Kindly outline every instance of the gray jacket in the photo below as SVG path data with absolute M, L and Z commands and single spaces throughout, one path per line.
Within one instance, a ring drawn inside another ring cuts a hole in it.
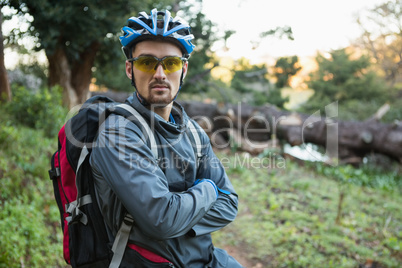
M 172 112 L 176 124 L 166 121 L 140 104 L 136 97 L 131 97 L 127 100 L 150 124 L 158 144 L 160 160 L 154 159 L 147 139 L 139 124 L 134 123 L 121 116 L 113 115 L 109 116 L 101 127 L 99 134 L 91 154 L 90 163 L 94 174 L 97 197 L 102 213 L 113 237 L 117 233 L 126 211 L 133 216 L 135 224 L 130 234 L 129 242 L 145 248 L 171 261 L 178 267 L 228 267 L 231 257 L 223 250 L 214 248 L 211 238 L 211 233 L 224 227 L 235 219 L 237 212 L 238 199 L 221 163 L 214 154 L 208 137 L 202 129 L 195 123 L 199 131 L 203 147 L 198 169 L 196 167 L 196 158 L 192 136 L 187 134 L 187 123 L 190 119 L 179 104 L 175 103 Z M 219 188 L 230 192 L 230 195 L 222 194 L 217 195 L 212 183 L 200 183 L 193 186 L 195 179 L 212 179 Z

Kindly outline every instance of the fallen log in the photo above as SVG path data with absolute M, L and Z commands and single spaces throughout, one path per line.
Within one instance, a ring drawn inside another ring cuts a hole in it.
M 328 107 L 325 117 L 318 114 L 309 115 L 279 110 L 275 106 L 268 105 L 257 107 L 253 107 L 246 104 L 228 105 L 224 107 L 196 102 L 181 102 L 190 116 L 195 118 L 203 125 L 209 125 L 208 133 L 213 137 L 216 132 L 228 141 L 235 136 L 238 143 L 246 143 L 246 147 L 250 147 L 250 143 L 256 146 L 249 153 L 259 153 L 263 149 L 275 146 L 275 138 L 286 142 L 293 146 L 311 143 L 321 146 L 326 149 L 325 155 L 331 158 L 337 158 L 344 162 L 361 162 L 366 154 L 375 153 L 386 155 L 402 164 L 402 124 L 398 122 L 391 124 L 382 123 L 377 120 L 357 121 L 343 121 L 337 120 L 337 107 Z

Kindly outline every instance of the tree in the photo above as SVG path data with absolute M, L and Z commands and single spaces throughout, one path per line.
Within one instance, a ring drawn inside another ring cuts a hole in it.
M 303 107 L 303 112 L 314 112 L 335 101 L 338 101 L 340 106 L 348 107 L 352 113 L 357 114 L 356 107 L 347 106 L 347 102 L 356 101 L 366 103 L 373 101 L 380 106 L 372 107 L 374 113 L 383 103 L 388 100 L 389 92 L 383 82 L 374 72 L 370 70 L 370 59 L 366 55 L 356 59 L 351 59 L 351 54 L 344 49 L 339 50 L 335 50 L 330 53 L 330 57 L 326 57 L 318 52 L 316 59 L 318 66 L 318 70 L 310 74 L 310 80 L 308 83 L 309 87 L 313 89 L 315 93 Z M 364 116 L 366 119 L 369 115 L 365 114 Z
M 4 48 L 2 30 L 2 25 L 3 19 L 2 10 L 1 12 L 2 5 L 0 5 L 0 102 L 6 101 L 10 101 L 11 99 L 11 92 L 6 69 L 4 63 Z
M 92 77 L 92 70 L 98 51 L 111 39 L 115 39 L 115 35 L 120 35 L 117 31 L 124 25 L 128 16 L 143 10 L 150 10 L 153 6 L 153 1 L 132 1 L 118 0 L 114 1 L 98 0 L 89 0 L 84 2 L 80 0 L 61 1 L 55 0 L 39 0 L 33 1 L 27 0 L 11 1 L 2 1 L 18 10 L 20 15 L 29 14 L 34 17 L 27 33 L 19 32 L 19 29 L 14 29 L 13 34 L 19 36 L 26 34 L 36 38 L 38 45 L 37 49 L 44 49 L 49 63 L 48 76 L 49 86 L 60 85 L 64 88 L 64 103 L 69 106 L 84 102 L 87 98 Z M 170 0 L 160 1 L 159 5 L 168 4 Z
M 274 67 L 274 75 L 276 76 L 277 80 L 275 84 L 277 88 L 282 88 L 288 86 L 289 86 L 290 78 L 302 69 L 298 63 L 298 58 L 297 56 L 293 56 L 291 57 L 282 57 L 278 59 Z
M 386 79 L 392 87 L 395 83 L 397 78 L 401 77 L 402 71 L 402 0 L 392 0 L 377 6 L 361 14 L 357 21 L 363 31 L 363 33 L 359 41 L 360 45 L 368 51 L 383 71 Z
M 234 73 L 233 77 L 231 81 L 231 88 L 242 94 L 253 92 L 255 89 L 256 91 L 255 85 L 257 82 L 259 87 L 263 86 L 262 84 L 268 85 L 268 80 L 264 77 L 267 73 L 267 69 L 266 69 L 265 65 L 251 65 L 247 59 L 242 58 L 237 61 L 234 69 Z
M 127 76 L 125 70 L 125 61 L 126 59 L 121 49 L 120 43 L 117 36 L 113 38 L 105 38 L 104 43 L 100 49 L 97 56 L 95 60 L 94 67 L 93 77 L 95 78 L 95 84 L 101 87 L 105 87 L 110 90 L 122 92 L 123 91 L 128 91 L 132 92 L 133 88 L 131 85 L 131 80 Z
M 266 76 L 267 72 L 267 67 L 264 65 L 250 65 L 246 59 L 240 59 L 237 64 L 234 73 L 231 83 L 231 88 L 236 91 L 240 93 L 242 97 L 242 101 L 246 101 L 250 104 L 258 105 L 262 105 L 268 103 L 275 105 L 281 108 L 283 108 L 284 103 L 289 100 L 286 98 L 282 98 L 281 93 L 279 88 L 272 87 L 269 81 Z
M 252 43 L 254 49 L 258 48 L 263 40 L 269 37 L 273 37 L 281 39 L 285 37 L 289 40 L 294 40 L 293 32 L 291 27 L 290 26 L 286 26 L 278 27 L 280 26 L 277 27 L 260 33 L 259 37 L 257 40 L 253 40 L 249 41 Z
M 207 82 L 211 79 L 210 70 L 218 65 L 213 59 L 211 49 L 213 44 L 218 38 L 214 29 L 216 27 L 213 22 L 206 18 L 205 14 L 202 13 L 201 6 L 195 7 L 199 11 L 195 13 L 191 13 L 191 9 L 194 8 L 194 4 L 187 4 L 181 8 L 187 15 L 183 18 L 190 24 L 191 32 L 194 36 L 193 44 L 195 44 L 195 49 L 191 56 L 189 70 L 182 90 L 183 92 L 192 93 L 207 92 L 210 87 Z M 211 63 L 212 61 L 212 68 L 205 68 L 206 64 Z M 196 1 L 200 3 L 203 1 Z

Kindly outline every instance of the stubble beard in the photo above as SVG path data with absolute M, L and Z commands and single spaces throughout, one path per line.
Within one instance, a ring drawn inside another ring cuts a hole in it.
M 153 93 L 151 88 L 149 91 L 149 96 L 147 102 L 151 104 L 165 106 L 169 104 L 174 100 L 174 95 L 172 98 L 171 89 L 169 88 L 168 92 L 163 92 L 160 94 L 154 92 Z
M 174 100 L 176 96 L 172 96 L 172 91 L 171 84 L 166 82 L 154 81 L 149 85 L 148 92 L 148 97 L 146 101 L 150 104 L 152 105 L 165 106 L 169 105 Z M 152 89 L 156 85 L 161 85 L 166 86 L 167 90 L 165 91 L 159 92 Z

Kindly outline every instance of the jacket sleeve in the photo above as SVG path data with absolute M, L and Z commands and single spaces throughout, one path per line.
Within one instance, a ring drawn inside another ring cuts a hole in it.
M 95 176 L 100 176 L 105 180 L 112 190 L 107 198 L 113 205 L 108 206 L 112 208 L 116 203 L 120 202 L 132 216 L 140 229 L 151 238 L 162 240 L 184 235 L 206 214 L 216 201 L 217 196 L 214 187 L 209 183 L 202 183 L 190 188 L 186 192 L 174 193 L 169 191 L 167 180 L 154 158 L 150 149 L 147 145 L 139 128 L 133 123 L 121 117 L 111 116 L 106 120 L 106 127 L 100 130 L 97 141 L 92 151 L 90 162 Z
M 197 178 L 200 179 L 204 178 L 213 180 L 219 189 L 225 190 L 231 193 L 230 195 L 220 193 L 217 200 L 208 212 L 190 231 L 187 235 L 194 236 L 198 236 L 210 233 L 218 230 L 224 227 L 234 220 L 237 214 L 238 206 L 238 197 L 229 179 L 221 162 L 216 156 L 213 151 L 208 138 L 207 138 L 205 133 L 203 136 L 203 144 L 207 144 L 206 148 L 204 148 L 203 157 L 200 162 L 197 174 Z

